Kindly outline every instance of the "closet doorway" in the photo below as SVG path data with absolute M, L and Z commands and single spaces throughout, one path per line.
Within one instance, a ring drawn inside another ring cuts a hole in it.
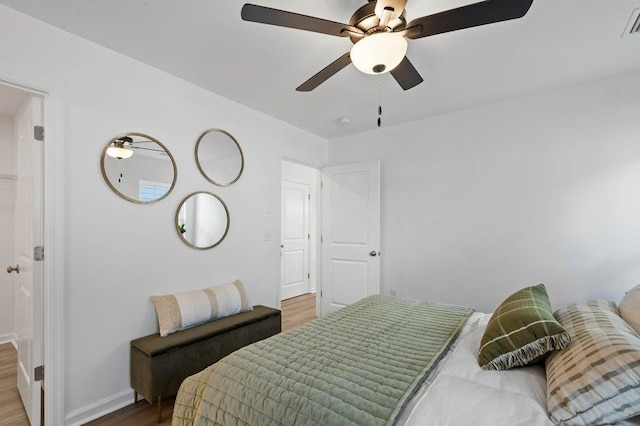
M 318 233 L 319 227 L 318 204 L 320 192 L 320 173 L 317 169 L 286 160 L 282 160 L 281 165 L 281 233 L 280 237 L 281 251 L 281 278 L 280 299 L 283 300 L 315 292 L 318 279 Z

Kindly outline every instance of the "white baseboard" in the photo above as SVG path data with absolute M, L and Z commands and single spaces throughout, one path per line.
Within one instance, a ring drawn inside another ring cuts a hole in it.
M 122 408 L 133 403 L 134 394 L 133 390 L 126 390 L 117 394 L 88 405 L 72 412 L 66 416 L 65 423 L 68 426 L 79 426 Z
M 16 339 L 16 335 L 12 333 L 10 334 L 0 335 L 0 344 L 11 343 L 12 343 L 14 347 L 17 347 Z

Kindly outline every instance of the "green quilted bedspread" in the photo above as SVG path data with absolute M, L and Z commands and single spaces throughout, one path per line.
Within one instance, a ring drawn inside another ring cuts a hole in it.
M 337 425 L 385 425 L 394 423 L 401 409 L 460 332 L 472 310 L 426 302 L 401 300 L 378 296 L 371 296 L 325 317 L 243 348 L 184 381 L 176 398 L 173 417 L 173 425 Z

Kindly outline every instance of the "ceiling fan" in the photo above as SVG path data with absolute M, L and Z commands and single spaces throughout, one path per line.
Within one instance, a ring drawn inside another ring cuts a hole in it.
M 369 0 L 369 2 L 355 11 L 348 25 L 310 16 L 252 4 L 246 4 L 242 7 L 241 16 L 243 20 L 321 33 L 341 37 L 349 37 L 354 45 L 351 50 L 327 66 L 297 88 L 296 91 L 311 91 L 352 62 L 362 72 L 370 74 L 379 74 L 389 72 L 405 91 L 421 83 L 423 79 L 406 56 L 407 44 L 406 39 L 416 39 L 434 35 L 524 17 L 534 0 L 487 0 L 415 19 L 407 23 L 405 6 L 408 0 Z

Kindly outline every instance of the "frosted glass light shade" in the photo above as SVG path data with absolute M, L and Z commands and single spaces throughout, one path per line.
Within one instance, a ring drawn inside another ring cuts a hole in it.
M 382 32 L 372 34 L 363 38 L 352 47 L 350 56 L 352 61 L 356 68 L 364 73 L 371 74 L 379 74 L 389 72 L 399 65 L 406 53 L 407 49 L 407 40 L 402 36 L 395 33 Z
M 133 152 L 131 149 L 125 148 L 123 144 L 114 143 L 112 146 L 107 149 L 106 154 L 114 158 L 121 159 L 126 159 L 132 156 Z

